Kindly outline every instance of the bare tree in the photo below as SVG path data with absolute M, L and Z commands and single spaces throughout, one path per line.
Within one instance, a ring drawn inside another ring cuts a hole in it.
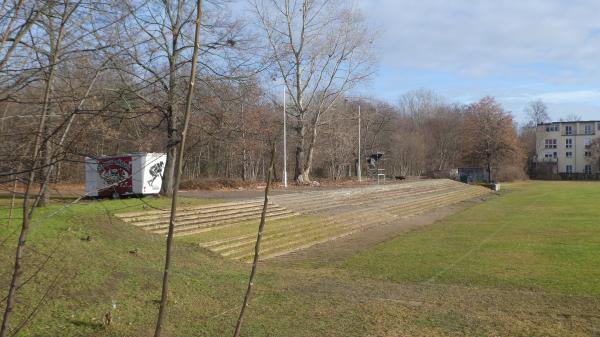
M 53 102 L 54 84 L 57 70 L 61 57 L 63 40 L 68 30 L 67 28 L 73 15 L 81 4 L 81 1 L 75 2 L 63 1 L 63 3 L 55 2 L 49 2 L 45 11 L 40 16 L 39 25 L 42 30 L 42 36 L 46 37 L 47 42 L 37 44 L 34 38 L 32 44 L 37 60 L 39 60 L 44 85 L 42 103 L 42 110 L 43 114 L 49 114 Z M 52 160 L 52 149 L 50 139 L 49 124 L 44 129 L 42 148 L 44 159 L 43 158 L 44 171 L 41 177 L 40 195 L 35 201 L 34 206 L 44 206 L 49 202 L 48 181 L 53 169 Z M 77 29 L 75 26 L 70 28 Z
M 189 51 L 192 47 L 193 33 L 193 2 L 188 0 L 173 0 L 165 1 L 155 0 L 143 1 L 131 0 L 126 3 L 127 8 L 132 14 L 117 31 L 122 46 L 117 61 L 124 80 L 130 91 L 141 103 L 142 109 L 159 116 L 158 125 L 153 128 L 163 128 L 165 137 L 167 158 L 162 188 L 162 194 L 172 195 L 177 145 L 180 131 L 177 127 L 180 123 L 185 92 L 182 80 L 184 71 L 189 64 Z M 226 76 L 226 72 L 240 71 L 240 64 L 245 64 L 245 60 L 236 60 L 231 51 L 240 47 L 243 43 L 237 39 L 242 28 L 236 21 L 230 22 L 223 14 L 223 9 L 217 4 L 206 16 L 210 20 L 202 25 L 204 40 L 210 41 L 200 47 L 202 70 L 217 77 Z
M 22 273 L 22 260 L 33 211 L 30 204 L 30 196 L 32 187 L 35 181 L 37 171 L 48 164 L 45 160 L 42 164 L 41 156 L 43 147 L 47 152 L 47 138 L 44 136 L 47 125 L 47 116 L 49 112 L 50 96 L 58 52 L 56 47 L 60 45 L 64 35 L 66 25 L 70 17 L 80 3 L 71 4 L 66 2 L 61 5 L 56 5 L 58 11 L 54 12 L 55 7 L 50 5 L 44 15 L 56 15 L 58 18 L 58 28 L 47 31 L 49 34 L 47 37 L 53 47 L 52 52 L 49 56 L 49 69 L 46 78 L 38 127 L 35 135 L 33 147 L 31 154 L 31 163 L 27 170 L 28 174 L 25 193 L 23 198 L 22 211 L 22 220 L 21 229 L 16 249 L 14 266 L 1 328 L 0 329 L 0 337 L 6 337 L 11 316 L 14 307 L 19 277 Z M 42 197 L 42 193 L 39 193 L 34 204 L 38 202 Z
M 456 165 L 460 158 L 462 143 L 461 123 L 463 122 L 462 107 L 455 105 L 439 106 L 431 117 L 430 115 L 424 122 L 424 130 L 427 130 L 429 140 L 427 143 L 428 150 L 427 154 L 428 158 L 428 170 L 436 171 L 440 171 L 456 167 Z
M 570 114 L 565 117 L 567 118 L 561 118 L 561 121 L 566 122 L 575 122 L 583 120 L 581 119 L 583 118 L 579 115 L 575 114 Z
M 423 89 L 419 89 L 410 91 L 402 95 L 399 100 L 399 113 L 409 118 L 412 124 L 416 127 L 421 127 L 425 120 L 432 117 L 437 111 L 445 105 L 443 98 L 431 90 Z
M 295 155 L 295 168 L 294 179 L 298 182 L 309 182 L 320 120 L 343 94 L 364 80 L 371 74 L 373 62 L 371 51 L 374 35 L 368 28 L 357 11 L 341 0 L 251 0 L 270 51 L 269 57 L 275 65 L 275 70 L 284 81 L 287 91 L 290 95 L 292 108 L 288 110 L 293 118 L 297 141 Z
M 197 62 L 200 46 L 200 37 L 202 10 L 202 0 L 197 0 L 196 6 L 195 29 L 193 49 L 193 53 L 191 59 L 191 67 L 186 100 L 183 123 L 181 127 L 180 139 L 178 141 L 178 153 L 175 176 L 174 187 L 172 198 L 171 210 L 167 240 L 162 288 L 162 292 L 159 310 L 154 337 L 160 337 L 168 299 L 168 294 L 169 276 L 172 254 L 172 247 L 177 207 L 177 201 L 178 191 L 181 179 L 184 156 L 185 143 L 192 109 L 192 101 L 195 87 Z
M 33 2 L 22 0 L 17 1 L 3 1 L 0 10 L 0 26 L 3 30 L 0 36 L 0 70 L 4 81 L 3 87 L 19 86 L 26 79 L 21 76 L 29 74 L 19 67 L 27 62 L 27 57 L 28 53 L 24 52 L 18 57 L 14 57 L 16 52 L 21 52 L 29 47 L 21 42 L 25 38 L 34 25 L 41 13 L 45 12 L 45 4 L 41 2 Z M 11 69 L 6 69 L 9 64 Z M 10 78 L 7 84 L 7 77 Z
M 527 116 L 532 128 L 542 123 L 547 123 L 550 119 L 547 106 L 542 100 L 534 100 L 536 101 L 531 101 L 525 109 Z

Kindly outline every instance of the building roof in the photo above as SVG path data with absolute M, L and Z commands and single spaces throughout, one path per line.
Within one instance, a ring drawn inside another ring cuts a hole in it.
M 543 126 L 555 124 L 563 124 L 582 123 L 600 123 L 600 120 L 588 120 L 586 121 L 582 120 L 580 121 L 560 121 L 544 123 L 539 123 L 538 126 Z

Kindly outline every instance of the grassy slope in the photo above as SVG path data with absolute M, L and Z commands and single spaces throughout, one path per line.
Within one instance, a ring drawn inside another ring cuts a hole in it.
M 292 265 L 274 262 L 261 265 L 253 299 L 244 328 L 244 336 L 585 336 L 600 332 L 600 298 L 598 294 L 598 230 L 593 222 L 597 218 L 600 184 L 553 183 L 511 185 L 511 192 L 502 197 L 455 215 L 441 222 L 374 247 L 338 265 L 315 269 L 300 261 Z M 49 253 L 55 252 L 46 268 L 20 292 L 15 325 L 34 307 L 57 274 L 61 276 L 33 322 L 26 327 L 22 336 L 148 336 L 152 333 L 159 295 L 164 249 L 164 238 L 127 225 L 111 217 L 111 212 L 140 209 L 143 205 L 134 199 L 73 206 L 69 211 L 39 223 L 32 230 L 27 257 L 28 265 L 41 263 Z M 164 336 L 231 336 L 250 266 L 211 255 L 187 239 L 176 239 L 169 313 Z M 14 236 L 0 250 L 0 285 L 7 284 L 13 257 Z M 114 301 L 113 326 L 105 328 L 99 323 Z M 158 207 L 168 206 L 168 200 L 151 200 Z M 40 218 L 59 207 L 53 206 L 36 215 Z M 0 241 L 10 231 L 0 224 Z M 94 239 L 89 242 L 80 239 L 89 235 Z M 129 254 L 136 247 L 139 253 Z
M 126 225 L 109 215 L 114 212 L 141 210 L 146 205 L 134 199 L 116 201 L 90 202 L 66 208 L 56 205 L 36 213 L 37 222 L 32 228 L 28 247 L 26 280 L 34 268 L 42 262 L 49 253 L 54 255 L 42 273 L 26 286 L 19 296 L 18 313 L 23 313 L 34 307 L 41 296 L 48 288 L 56 276 L 60 274 L 56 288 L 50 292 L 51 301 L 44 305 L 26 335 L 38 336 L 139 335 L 150 335 L 155 313 L 156 301 L 159 297 L 164 238 Z M 204 306 L 211 308 L 205 314 L 222 307 L 218 298 L 244 282 L 245 274 L 235 268 L 227 268 L 227 264 L 210 259 L 197 247 L 187 245 L 177 247 L 172 299 L 179 302 L 172 314 L 189 319 L 198 319 L 198 313 L 193 311 L 193 307 Z M 8 284 L 9 272 L 13 259 L 13 246 L 16 239 L 16 234 L 0 248 L 2 264 L 0 270 L 1 284 Z M 103 314 L 110 310 L 114 301 L 116 305 L 114 326 L 106 331 L 100 325 Z M 147 203 L 159 208 L 168 207 L 169 199 L 147 199 Z M 193 299 L 186 296 L 184 290 L 193 287 L 196 293 L 206 293 L 212 295 Z M 202 201 L 182 199 L 182 205 L 198 204 Z M 5 238 L 9 231 L 4 226 L 0 230 L 0 238 Z M 59 215 L 45 218 L 59 209 L 63 211 Z M 89 235 L 93 241 L 81 240 Z M 211 269 L 212 273 L 206 274 L 205 269 Z M 138 254 L 129 253 L 137 248 Z M 23 318 L 17 316 L 15 322 Z

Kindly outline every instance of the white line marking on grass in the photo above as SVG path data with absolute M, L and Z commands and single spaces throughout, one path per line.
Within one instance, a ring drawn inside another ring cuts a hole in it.
M 509 223 L 512 224 L 512 222 L 505 222 L 502 226 L 498 227 L 495 231 L 486 237 L 474 247 L 472 248 L 463 255 L 453 262 L 447 267 L 436 274 L 423 283 L 428 284 L 434 283 L 433 282 L 452 268 L 474 253 L 477 250 L 487 243 L 506 227 Z M 544 200 L 544 196 L 550 194 L 550 192 L 543 194 L 528 206 L 522 209 L 530 209 L 533 205 L 538 203 L 540 201 Z

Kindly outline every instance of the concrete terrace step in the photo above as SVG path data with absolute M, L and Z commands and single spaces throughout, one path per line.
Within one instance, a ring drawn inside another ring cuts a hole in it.
M 399 218 L 404 218 L 431 211 L 437 208 L 458 203 L 490 193 L 488 189 L 464 184 L 449 180 L 424 180 L 398 184 L 368 186 L 330 190 L 320 190 L 271 196 L 267 214 L 268 223 L 263 234 L 261 260 L 268 259 L 303 249 L 377 226 L 389 223 Z M 262 210 L 263 201 L 256 199 L 251 200 L 207 205 L 187 208 L 178 212 L 175 230 L 175 236 L 195 236 L 199 245 L 225 257 L 247 262 L 252 260 L 256 236 L 256 227 L 249 224 L 258 223 Z M 165 211 L 128 212 L 118 216 L 124 221 L 154 233 L 163 235 L 168 232 L 169 213 Z M 316 215 L 304 217 L 297 215 Z
M 449 197 L 440 199 L 430 200 L 419 203 L 412 204 L 401 207 L 396 209 L 388 210 L 394 214 L 403 217 L 412 216 L 427 211 L 437 208 L 460 202 L 466 200 L 464 197 L 458 196 Z
M 467 200 L 469 200 L 481 195 L 481 194 L 466 195 L 462 195 L 448 196 L 448 197 L 429 201 L 417 204 L 409 205 L 405 207 L 389 210 L 391 212 L 399 216 L 404 217 L 412 216 L 437 208 L 454 204 Z
M 330 234 L 340 232 L 345 232 L 344 229 L 348 229 L 348 235 L 355 231 L 358 227 L 350 224 L 338 225 L 331 227 L 312 226 L 311 229 L 316 227 L 316 229 L 308 231 L 303 228 L 290 233 L 286 237 L 283 233 L 271 236 L 279 238 L 276 240 L 269 240 L 266 235 L 263 242 L 265 246 L 274 244 L 278 247 L 284 247 L 293 246 L 302 241 L 305 241 L 304 237 L 314 238 L 316 237 L 324 239 L 318 242 L 328 241 L 332 239 Z M 244 259 L 244 256 L 238 256 L 246 250 L 249 259 L 252 255 L 252 250 L 255 243 L 254 238 L 243 242 L 231 245 L 226 245 L 214 250 L 222 253 L 223 256 L 227 256 L 235 258 Z M 272 253 L 265 256 L 265 258 L 269 257 L 278 256 L 280 252 L 275 248 Z M 410 214 L 419 210 L 418 205 L 413 204 Z M 285 249 L 285 253 L 301 249 L 299 246 L 292 249 Z M 374 224 L 371 222 L 361 223 L 360 227 L 369 226 Z M 317 242 L 312 242 L 309 246 L 317 244 Z M 287 242 L 291 239 L 292 243 Z M 332 236 L 337 238 L 337 235 Z M 304 247 L 307 245 L 300 245 Z M 235 248 L 233 250 L 229 248 Z
M 367 206 L 372 205 L 376 207 L 378 203 L 387 202 L 385 198 L 364 196 L 361 200 L 357 198 L 353 199 L 339 200 L 323 199 L 315 201 L 311 201 L 300 203 L 292 204 L 281 202 L 278 203 L 286 206 L 286 207 L 300 212 L 311 213 L 319 213 L 327 210 L 340 208 L 341 207 L 348 207 Z M 387 200 L 393 200 L 398 199 L 404 195 L 399 195 L 393 194 L 391 195 L 387 195 Z M 435 191 L 429 191 L 426 193 L 435 193 Z
M 349 235 L 350 232 L 355 232 L 355 229 L 351 229 L 341 226 L 337 227 L 328 227 L 317 230 L 291 235 L 286 238 L 279 238 L 271 240 L 266 240 L 262 242 L 263 246 L 260 253 L 266 255 L 293 248 L 295 249 L 299 246 L 303 246 L 310 243 L 311 245 L 318 241 L 329 241 L 333 238 L 337 238 L 341 234 Z M 231 258 L 241 260 L 250 259 L 254 256 L 253 244 L 250 249 L 240 249 L 230 252 L 221 255 Z
M 342 204 L 350 202 L 376 202 L 380 200 L 384 200 L 389 199 L 394 196 L 408 196 L 413 197 L 419 194 L 434 193 L 438 193 L 444 189 L 452 189 L 452 186 L 445 186 L 443 187 L 429 187 L 422 189 L 411 189 L 406 191 L 398 190 L 394 190 L 371 194 L 364 193 L 366 194 L 338 197 L 317 198 L 296 199 L 292 200 L 277 198 L 276 202 L 287 207 L 294 208 L 310 208 L 319 205 L 323 208 L 334 207 L 339 204 Z M 327 205 L 323 205 L 323 199 L 327 200 Z
M 312 246 L 342 238 L 356 233 L 359 230 L 351 229 L 337 234 L 333 236 L 313 238 L 308 238 L 304 240 L 293 241 L 276 247 L 261 250 L 260 260 L 262 261 L 288 254 L 293 252 L 312 247 Z M 254 256 L 253 252 L 245 257 L 238 257 L 239 260 L 246 263 L 251 263 Z
M 262 201 L 254 201 L 252 202 L 247 202 L 233 203 L 210 205 L 179 209 L 177 213 L 180 216 L 203 214 L 209 214 L 230 211 L 241 210 L 249 208 L 262 207 L 263 203 Z M 165 218 L 169 218 L 170 214 L 170 211 L 160 211 L 160 213 L 154 212 L 150 214 L 139 215 L 139 212 L 133 213 L 117 214 L 118 217 L 127 222 L 142 222 L 146 220 L 153 220 Z M 274 205 L 271 201 L 268 205 Z
M 398 197 L 392 199 L 395 201 L 360 201 L 350 202 L 345 205 L 342 203 L 338 203 L 324 206 L 312 205 L 308 207 L 288 207 L 301 213 L 312 214 L 317 214 L 325 212 L 330 214 L 330 215 L 342 213 L 348 210 L 348 206 L 352 210 L 356 209 L 357 210 L 369 208 L 382 209 L 389 205 L 396 205 L 399 203 L 395 200 L 401 199 Z M 411 200 L 405 200 L 401 203 L 405 203 Z
M 359 205 L 372 203 L 373 204 L 377 203 L 383 200 L 394 200 L 398 198 L 415 198 L 421 195 L 432 194 L 439 193 L 443 189 L 435 189 L 431 188 L 407 193 L 398 193 L 397 191 L 389 192 L 380 195 L 376 194 L 370 195 L 362 195 L 358 198 L 336 199 L 330 201 L 330 203 L 335 204 L 344 204 L 348 205 L 351 203 L 355 203 Z M 321 201 L 312 201 L 299 204 L 302 207 L 308 207 L 316 205 L 321 205 L 324 203 Z
M 212 227 L 232 223 L 237 223 L 260 219 L 261 212 L 254 212 L 256 213 L 241 214 L 233 216 L 229 216 L 208 220 L 205 219 L 200 221 L 189 220 L 182 222 L 175 222 L 175 231 L 178 232 L 183 231 L 188 228 Z M 284 209 L 272 210 L 267 211 L 266 216 L 268 218 L 275 216 L 286 215 L 295 216 L 297 213 Z M 156 233 L 161 233 L 168 228 L 168 224 L 161 224 L 153 227 L 149 225 L 143 228 Z
M 312 237 L 320 235 L 324 235 L 327 233 L 334 232 L 344 228 L 344 226 L 319 226 L 315 227 L 305 228 L 304 230 L 283 236 L 267 237 L 263 238 L 262 242 L 266 246 L 274 246 L 290 242 L 290 240 L 295 240 L 307 237 Z M 241 245 L 228 249 L 221 250 L 220 254 L 223 256 L 237 256 L 240 254 L 252 254 L 256 242 L 250 242 L 243 245 Z
M 384 215 L 387 221 L 397 217 L 390 214 L 382 214 L 379 210 L 375 212 L 362 210 L 362 211 L 353 212 L 339 217 L 327 217 L 320 221 L 313 219 L 299 219 L 299 222 L 293 224 L 293 225 L 266 227 L 263 235 L 263 239 L 273 237 L 283 237 L 288 234 L 303 233 L 314 229 L 318 229 L 326 227 L 357 227 L 366 223 L 381 222 Z M 257 234 L 253 233 L 244 235 L 232 237 L 228 239 L 215 240 L 199 244 L 202 246 L 218 252 L 230 248 L 252 243 L 253 246 Z
M 260 218 L 260 214 L 248 216 L 227 219 L 223 219 L 219 221 L 192 223 L 188 223 L 184 225 L 176 224 L 174 231 L 178 236 L 195 234 L 214 230 L 220 227 L 225 226 L 237 225 L 238 224 L 254 220 L 258 221 Z M 272 219 L 276 218 L 279 219 L 292 217 L 298 215 L 297 213 L 286 210 L 281 211 L 267 212 L 267 219 Z M 166 228 L 161 228 L 156 230 L 152 230 L 153 233 L 162 234 L 166 234 L 168 231 L 168 227 Z M 188 233 L 193 232 L 195 233 Z
M 358 227 L 354 222 L 346 221 L 342 219 L 336 219 L 330 218 L 320 222 L 311 221 L 306 222 L 302 225 L 285 228 L 280 228 L 271 232 L 266 232 L 263 236 L 263 242 L 271 242 L 275 239 L 285 241 L 295 237 L 299 237 L 305 235 L 311 235 L 317 232 L 323 232 L 336 231 L 340 228 L 348 229 L 349 228 Z M 233 242 L 221 242 L 216 245 L 212 245 L 210 249 L 217 252 L 226 251 L 230 249 L 243 250 L 239 248 L 246 245 L 248 249 L 253 248 L 256 236 L 252 237 L 245 237 L 242 241 L 235 238 Z M 368 214 L 360 218 L 355 218 L 354 221 L 360 221 L 372 217 Z M 222 254 L 226 256 L 230 254 Z
M 188 236 L 192 235 L 205 233 L 210 232 L 214 233 L 216 231 L 223 230 L 227 230 L 232 228 L 241 226 L 246 224 L 250 221 L 255 221 L 257 226 L 261 218 L 255 218 L 249 220 L 224 224 L 220 224 L 215 226 L 187 229 L 184 231 L 179 232 L 175 231 L 174 236 Z M 295 217 L 299 215 L 298 213 L 291 213 L 275 216 L 268 216 L 266 220 L 270 222 L 274 221 L 287 219 Z M 256 236 L 256 226 L 252 230 L 253 235 Z M 202 245 L 201 241 L 198 245 Z
M 181 216 L 178 214 L 176 218 L 176 224 L 180 225 L 192 222 L 217 221 L 221 219 L 227 219 L 240 217 L 250 215 L 260 214 L 262 211 L 262 206 L 258 207 L 245 208 L 236 210 L 210 213 L 199 213 L 196 215 L 185 215 Z M 147 220 L 143 222 L 133 222 L 132 224 L 140 227 L 155 228 L 164 225 L 168 226 L 169 219 L 164 219 L 151 220 Z M 268 206 L 268 211 L 279 211 L 286 210 L 285 208 L 274 205 Z
M 380 194 L 388 192 L 399 192 L 417 188 L 421 189 L 427 186 L 435 187 L 439 185 L 448 185 L 448 182 L 437 183 L 433 184 L 429 181 L 424 181 L 415 186 L 415 183 L 409 184 L 392 185 L 370 186 L 355 188 L 348 188 L 332 191 L 316 191 L 301 193 L 295 193 L 275 196 L 277 201 L 292 201 L 305 199 L 309 199 L 313 200 L 321 196 L 327 196 L 328 198 L 343 197 L 347 197 L 355 195 L 376 194 Z
M 331 225 L 331 223 L 326 223 L 311 221 L 306 221 L 301 224 L 294 224 L 294 226 L 288 226 L 276 228 L 266 228 L 263 235 L 263 239 L 274 237 L 278 237 L 301 232 L 316 227 L 322 227 Z M 223 240 L 217 240 L 199 244 L 203 247 L 208 248 L 217 252 L 225 250 L 229 248 L 234 248 L 249 242 L 254 242 L 256 239 L 256 233 L 252 233 Z
M 397 194 L 406 193 L 417 190 L 422 190 L 427 188 L 434 189 L 438 189 L 449 184 L 441 184 L 435 185 L 427 184 L 423 184 L 423 186 L 403 185 L 399 185 L 400 187 L 382 189 L 382 188 L 377 189 L 369 188 L 370 187 L 347 189 L 342 191 L 324 192 L 310 192 L 299 194 L 301 193 L 275 196 L 274 200 L 279 203 L 302 202 L 309 200 L 322 199 L 320 198 L 325 197 L 329 200 L 336 199 L 342 199 L 363 198 L 366 196 L 384 196 L 387 194 Z

